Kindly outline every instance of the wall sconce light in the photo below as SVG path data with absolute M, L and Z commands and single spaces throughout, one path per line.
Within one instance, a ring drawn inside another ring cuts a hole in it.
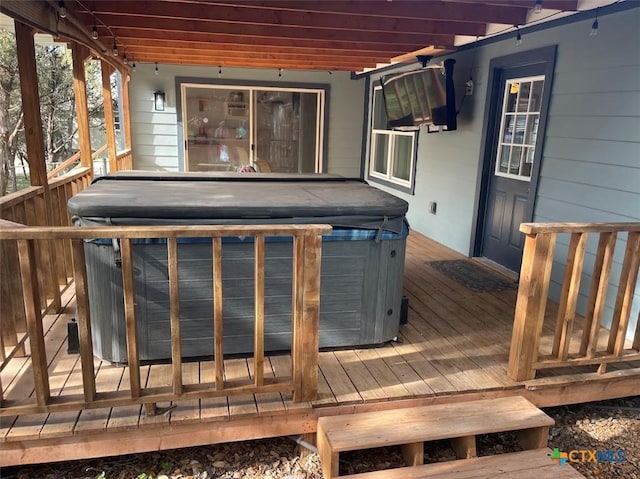
M 155 90 L 157 91 L 154 91 L 154 110 L 157 111 L 164 111 L 165 109 L 165 92 L 159 90 Z

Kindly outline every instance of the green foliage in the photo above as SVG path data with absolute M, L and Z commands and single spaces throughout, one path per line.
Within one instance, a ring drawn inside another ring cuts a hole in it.
M 64 45 L 58 44 L 41 45 L 36 43 L 36 64 L 45 153 L 47 168 L 69 158 L 77 149 L 77 130 L 73 81 L 71 52 Z M 16 161 L 20 161 L 25 165 L 27 156 L 24 132 L 15 35 L 10 31 L 0 29 L 0 196 L 19 188 L 19 179 L 12 169 Z M 92 136 L 93 148 L 97 149 L 104 144 L 104 115 L 100 61 L 93 60 L 86 63 L 87 99 Z

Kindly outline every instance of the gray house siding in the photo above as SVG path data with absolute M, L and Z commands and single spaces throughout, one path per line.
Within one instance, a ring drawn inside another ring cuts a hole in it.
M 538 31 L 522 30 L 523 44 L 517 48 L 513 36 L 497 42 L 481 44 L 453 55 L 457 62 L 455 75 L 459 104 L 465 83 L 470 74 L 475 84 L 474 95 L 464 99 L 458 118 L 458 131 L 428 134 L 423 127 L 420 132 L 415 194 L 409 195 L 380 186 L 410 202 L 409 219 L 414 229 L 466 255 L 472 254 L 478 182 L 483 160 L 479 157 L 490 59 L 544 46 L 557 45 L 557 58 L 538 189 L 534 210 L 534 222 L 573 221 L 598 222 L 640 221 L 640 8 L 618 5 L 626 10 L 608 14 L 604 8 L 600 10 L 598 36 L 589 37 L 593 17 L 585 13 L 578 22 L 563 23 Z M 560 238 L 556 253 L 557 268 L 554 268 L 550 296 L 558 299 L 562 274 L 559 264 L 564 263 L 569 238 Z M 617 285 L 624 251 L 619 238 L 610 284 Z M 590 271 L 595 257 L 596 241 L 593 237 L 588 246 L 585 270 Z M 591 278 L 585 273 L 582 282 L 580 304 L 583 309 Z M 636 322 L 640 306 L 640 287 L 636 291 L 631 319 Z M 611 287 L 604 319 L 609 321 L 615 299 Z M 428 213 L 427 206 L 432 200 L 438 203 L 437 215 Z M 379 74 L 372 77 L 372 83 L 379 79 Z
M 155 65 L 138 64 L 130 82 L 132 145 L 134 153 L 134 165 L 135 169 L 178 171 L 180 167 L 176 107 L 176 77 L 218 78 L 218 68 L 194 67 L 171 65 L 159 65 L 159 75 L 154 74 Z M 328 104 L 326 109 L 328 130 L 324 132 L 328 141 L 325 145 L 327 162 L 324 171 L 351 177 L 360 177 L 361 163 L 361 150 L 363 106 L 360 100 L 364 94 L 364 79 L 354 81 L 348 72 L 318 72 L 284 71 L 281 80 L 288 83 L 297 82 L 329 85 Z M 269 82 L 271 86 L 278 86 L 278 71 L 262 69 L 223 68 L 222 79 L 231 83 L 235 80 Z M 166 107 L 164 112 L 153 112 L 153 93 L 157 89 L 166 93 Z

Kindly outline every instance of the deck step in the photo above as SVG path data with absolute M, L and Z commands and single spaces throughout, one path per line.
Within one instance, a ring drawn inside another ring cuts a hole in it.
M 449 439 L 458 458 L 476 457 L 476 434 L 516 431 L 524 449 L 546 448 L 549 427 L 555 423 L 552 419 L 524 398 L 516 395 L 515 397 L 486 399 L 457 403 L 426 406 L 334 416 L 320 417 L 318 421 L 317 441 L 325 479 L 337 477 L 340 452 L 396 445 L 402 446 L 405 459 L 409 466 L 422 464 L 424 452 L 423 446 L 425 441 Z
M 340 479 L 484 479 L 489 478 L 504 479 L 579 479 L 585 477 L 568 464 L 560 466 L 558 462 L 550 459 L 551 450 L 546 448 L 496 455 L 430 464 L 344 476 Z

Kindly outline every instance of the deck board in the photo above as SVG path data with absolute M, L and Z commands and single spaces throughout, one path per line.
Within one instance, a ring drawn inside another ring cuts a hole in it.
M 380 347 L 321 351 L 319 355 L 319 387 L 317 400 L 310 402 L 293 403 L 289 392 L 235 395 L 158 404 L 161 414 L 147 416 L 143 405 L 0 418 L 0 444 L 17 444 L 26 440 L 58 441 L 62 438 L 91 437 L 97 433 L 129 434 L 135 431 L 149 435 L 164 428 L 204 428 L 195 437 L 208 437 L 207 428 L 225 427 L 225 438 L 247 433 L 247 424 L 255 422 L 264 434 L 292 433 L 287 427 L 299 427 L 296 433 L 313 432 L 314 417 L 326 411 L 382 410 L 398 404 L 424 404 L 475 397 L 525 394 L 529 386 L 535 399 L 538 390 L 563 392 L 572 381 L 579 385 L 593 380 L 595 369 L 565 369 L 561 378 L 544 380 L 552 371 L 541 371 L 537 380 L 522 383 L 511 380 L 506 373 L 516 296 L 516 290 L 475 293 L 432 268 L 427 262 L 434 260 L 461 259 L 461 255 L 413 232 L 407 242 L 404 294 L 409 298 L 409 322 L 400 328 L 398 340 Z M 82 393 L 82 376 L 78 354 L 67 354 L 66 324 L 75 314 L 74 288 L 67 288 L 62 295 L 64 308 L 61 314 L 44 316 L 43 322 L 52 396 Z M 12 400 L 31 398 L 34 392 L 30 360 L 12 357 L 1 372 L 5 398 Z M 128 368 L 95 360 L 97 393 L 111 391 L 130 392 Z M 183 363 L 183 380 L 186 385 L 214 383 L 214 363 L 210 360 Z M 170 364 L 141 365 L 141 387 L 171 387 L 172 373 Z M 231 358 L 224 361 L 226 381 L 254 378 L 253 358 Z M 264 378 L 291 376 L 291 356 L 286 354 L 265 357 Z M 542 350 L 551 349 L 557 305 L 549 302 L 541 343 Z M 640 363 L 616 365 L 622 379 L 640 372 Z M 608 331 L 600 331 L 599 344 L 606 345 Z M 573 348 L 579 345 L 579 335 L 574 331 Z M 593 388 L 601 394 L 605 386 Z M 581 400 L 591 400 L 587 393 Z M 574 329 L 579 330 L 579 318 Z

